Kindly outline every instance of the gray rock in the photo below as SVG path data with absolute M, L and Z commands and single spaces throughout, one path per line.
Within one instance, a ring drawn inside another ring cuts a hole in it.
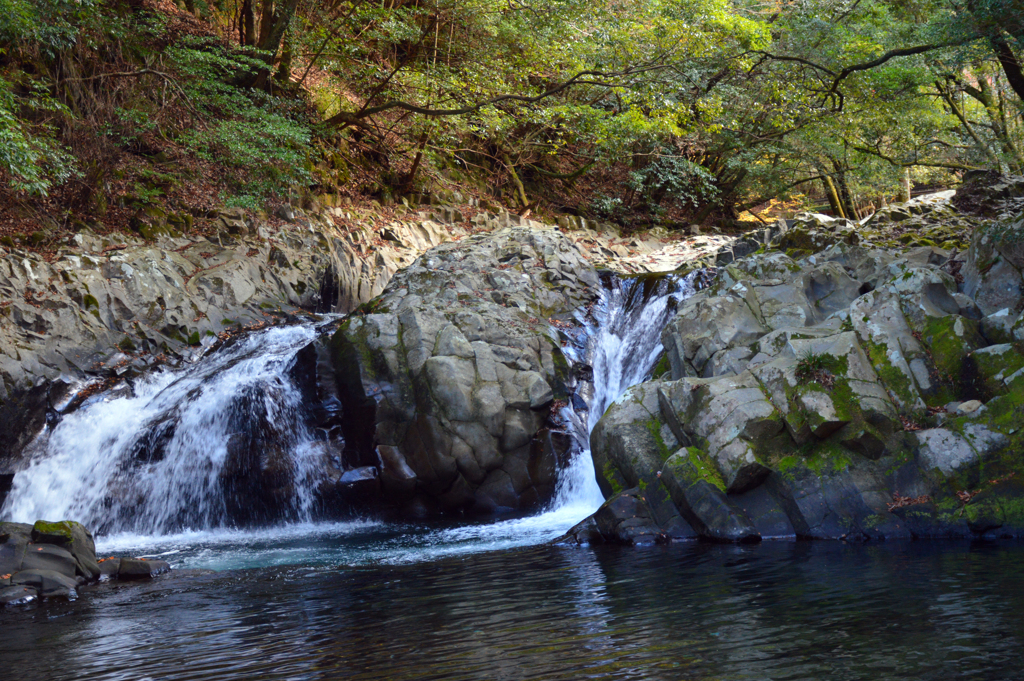
M 21 569 L 26 549 L 29 543 L 28 533 L 23 534 L 11 532 L 5 534 L 2 529 L 9 529 L 12 524 L 4 523 L 6 527 L 0 526 L 0 549 L 0 574 L 11 574 Z M 30 532 L 32 526 L 26 526 Z
M 1006 307 L 982 318 L 980 322 L 980 330 L 982 334 L 989 343 L 996 344 L 1009 343 L 1013 341 L 1012 329 L 1021 316 L 1019 313 L 1012 312 Z
M 1010 236 L 1001 234 L 998 227 L 977 229 L 973 234 L 962 273 L 964 278 L 963 291 L 974 299 L 983 314 L 988 315 L 1005 308 L 1014 309 L 1022 299 L 1022 281 L 1020 269 L 1001 253 L 1003 238 Z
M 751 344 L 770 330 L 760 316 L 759 304 L 754 291 L 741 281 L 722 296 L 709 296 L 700 293 L 684 301 L 677 316 L 668 324 L 662 333 L 662 338 L 671 366 L 673 380 L 704 371 L 704 366 L 716 352 L 732 348 Z
M 978 458 L 977 452 L 965 438 L 949 430 L 941 428 L 918 431 L 914 435 L 917 445 L 916 453 L 922 466 L 928 470 L 936 469 L 946 476 L 953 475 L 964 466 L 976 462 Z
M 74 578 L 76 574 L 76 562 L 73 556 L 68 551 L 56 546 L 44 544 L 30 544 L 26 547 L 21 570 L 31 570 L 35 569 L 56 572 L 64 575 L 70 578 Z
M 0 605 L 7 606 L 12 606 L 23 605 L 34 601 L 38 597 L 38 593 L 36 589 L 25 586 L 9 586 L 0 588 Z
M 110 557 L 103 559 L 98 563 L 100 570 L 100 580 L 106 580 L 116 578 L 120 567 L 121 558 L 117 557 Z
M 43 597 L 62 597 L 72 599 L 77 598 L 77 591 L 78 583 L 74 578 L 58 572 L 42 569 L 30 569 L 21 571 L 12 575 L 11 582 L 13 586 L 25 586 L 34 589 Z
M 733 502 L 717 488 L 705 480 L 699 479 L 689 484 L 674 473 L 679 469 L 670 464 L 663 473 L 664 483 L 677 506 L 683 511 L 683 516 L 702 538 L 722 542 L 755 542 L 762 538 L 742 508 Z
M 508 229 L 435 248 L 398 274 L 372 306 L 374 313 L 348 319 L 332 340 L 334 363 L 346 414 L 346 442 L 367 452 L 356 455 L 365 461 L 380 460 L 382 491 L 391 502 L 403 504 L 419 495 L 445 509 L 535 508 L 549 499 L 554 490 L 552 471 L 561 452 L 553 450 L 544 425 L 554 400 L 565 395 L 568 366 L 548 319 L 555 314 L 568 314 L 596 295 L 597 275 L 568 240 L 556 231 Z
M 982 404 L 979 400 L 969 400 L 958 405 L 956 409 L 957 413 L 966 415 L 974 412 L 981 408 Z
M 593 516 L 598 535 L 604 542 L 629 545 L 642 545 L 663 542 L 667 539 L 655 521 L 653 515 L 642 494 L 636 487 L 613 496 L 604 503 Z
M 170 570 L 170 566 L 167 562 L 160 560 L 144 559 L 136 559 L 122 558 L 119 562 L 117 577 L 120 580 L 130 580 L 151 578 L 164 573 Z
M 70 553 L 74 558 L 77 573 L 89 581 L 99 578 L 99 571 L 95 551 L 95 543 L 91 532 L 79 523 L 72 521 L 62 521 L 58 523 L 43 521 L 37 521 L 33 527 L 32 536 L 34 542 L 53 544 L 61 547 Z

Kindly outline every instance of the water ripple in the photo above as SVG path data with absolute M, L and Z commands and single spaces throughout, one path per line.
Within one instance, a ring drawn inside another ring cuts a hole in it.
M 643 550 L 538 548 L 470 555 L 408 565 L 279 567 L 208 574 L 181 573 L 148 585 L 89 588 L 77 603 L 48 603 L 0 612 L 0 656 L 8 679 L 351 679 L 360 681 L 536 679 L 727 679 L 731 681 L 774 679 L 1018 679 L 1022 666 L 1024 547 L 918 544 L 855 547 L 831 544 L 772 543 L 753 547 L 681 546 Z

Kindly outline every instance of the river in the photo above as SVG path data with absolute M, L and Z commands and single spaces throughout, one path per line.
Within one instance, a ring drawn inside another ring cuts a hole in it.
M 227 522 L 216 481 L 242 393 L 288 437 L 299 482 L 315 483 L 302 455 L 312 436 L 291 413 L 299 408 L 287 378 L 290 358 L 321 332 L 315 323 L 256 333 L 186 369 L 152 376 L 127 394 L 100 395 L 45 434 L 32 465 L 17 477 L 2 517 L 27 522 L 39 516 L 72 516 L 101 527 L 100 554 L 160 556 L 176 569 L 146 584 L 104 584 L 82 587 L 77 601 L 47 600 L 0 611 L 0 667 L 9 679 L 826 679 L 1020 679 L 1024 604 L 1024 557 L 1018 544 L 894 543 L 878 545 L 773 541 L 753 546 L 690 544 L 637 548 L 559 546 L 550 543 L 601 504 L 587 445 L 589 432 L 613 399 L 648 375 L 661 350 L 659 331 L 681 297 L 693 292 L 691 281 L 612 282 L 578 343 L 567 348 L 572 360 L 594 367 L 595 384 L 582 393 L 590 408 L 564 411 L 579 444 L 576 458 L 560 473 L 557 498 L 539 515 L 425 522 L 387 520 L 367 513 L 343 521 L 318 519 L 300 483 L 286 523 L 238 528 Z M 140 459 L 140 444 L 160 439 L 161 457 Z

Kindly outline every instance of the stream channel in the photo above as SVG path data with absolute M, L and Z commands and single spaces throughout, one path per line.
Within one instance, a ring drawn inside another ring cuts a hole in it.
M 688 544 L 633 548 L 550 544 L 602 503 L 589 452 L 589 432 L 614 399 L 649 375 L 661 352 L 660 332 L 680 299 L 694 291 L 690 279 L 664 280 L 656 287 L 639 280 L 610 282 L 577 345 L 568 349 L 572 359 L 594 367 L 587 407 L 562 411 L 577 439 L 576 456 L 561 472 L 555 500 L 538 515 L 480 520 L 386 521 L 371 517 L 319 522 L 313 509 L 312 435 L 295 415 L 299 393 L 287 378 L 291 359 L 325 328 L 312 323 L 256 332 L 182 370 L 165 371 L 138 382 L 131 394 L 101 394 L 42 435 L 32 464 L 17 476 L 0 518 L 22 522 L 68 517 L 98 529 L 99 554 L 160 556 L 175 569 L 152 583 L 85 587 L 77 601 L 49 601 L 0 610 L 0 669 L 11 679 L 1020 679 L 1024 665 L 1024 547 L 1014 544 L 923 542 L 852 546 L 836 542 L 773 541 L 751 546 Z M 267 528 L 230 528 L 218 482 L 240 394 L 257 389 L 265 412 L 285 436 L 297 482 L 289 522 Z M 161 459 L 137 466 L 140 440 L 163 437 Z

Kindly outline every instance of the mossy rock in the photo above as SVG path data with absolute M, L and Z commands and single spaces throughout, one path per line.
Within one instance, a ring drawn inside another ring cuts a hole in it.
M 921 336 L 922 343 L 930 350 L 932 363 L 938 380 L 933 390 L 922 395 L 929 406 L 940 406 L 953 400 L 985 399 L 989 397 L 978 374 L 975 363 L 971 359 L 971 353 L 986 344 L 980 333 L 978 322 L 956 315 L 950 315 L 943 317 L 927 317 Z
M 1005 381 L 1024 367 L 1024 355 L 1016 345 L 1010 344 L 1003 344 L 986 347 L 974 352 L 968 359 L 972 364 L 978 380 L 982 382 L 986 391 L 992 395 L 998 395 L 1005 394 L 1009 389 Z M 1023 380 L 1024 376 L 1019 376 L 1016 380 Z
M 977 534 L 993 533 L 998 535 L 1002 534 L 1019 535 L 1024 532 L 1024 481 L 1016 478 L 1002 480 L 977 493 L 962 510 L 972 531 Z
M 687 447 L 680 450 L 666 459 L 664 468 L 671 471 L 679 483 L 686 486 L 690 486 L 700 480 L 704 480 L 721 491 L 726 492 L 726 484 L 716 465 L 704 451 L 696 447 Z
M 671 367 L 667 353 L 663 353 L 652 371 L 651 379 L 654 380 L 660 379 L 664 377 L 670 377 L 671 371 Z
M 63 545 L 74 541 L 74 535 L 75 527 L 80 525 L 73 521 L 64 520 L 55 522 L 51 521 L 39 520 L 32 526 L 32 537 L 34 542 L 59 545 Z

